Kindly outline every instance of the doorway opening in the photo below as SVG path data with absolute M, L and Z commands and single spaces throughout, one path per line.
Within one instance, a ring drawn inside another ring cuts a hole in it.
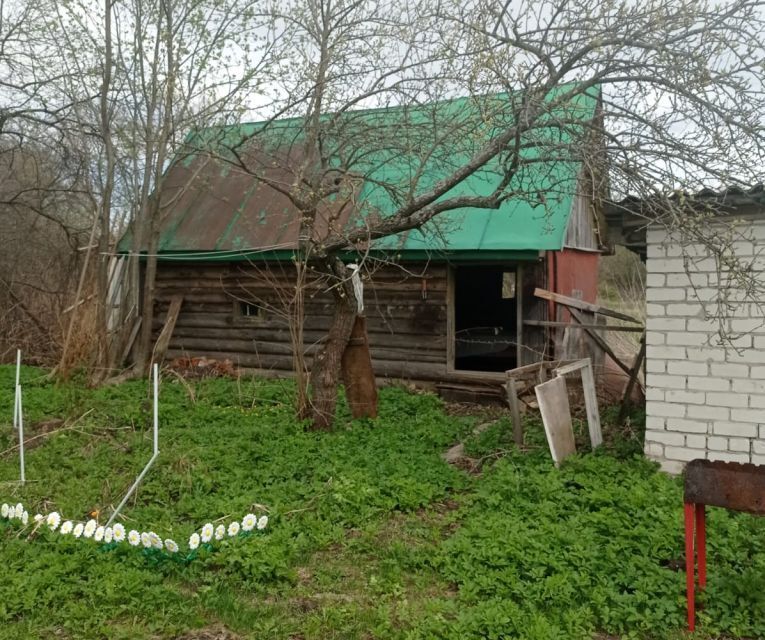
M 518 291 L 517 270 L 512 266 L 492 266 L 459 267 L 455 270 L 454 285 L 454 339 L 455 369 L 479 371 L 503 371 L 517 367 L 518 316 Z

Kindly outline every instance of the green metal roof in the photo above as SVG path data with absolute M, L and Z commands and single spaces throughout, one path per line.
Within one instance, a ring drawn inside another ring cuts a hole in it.
M 525 165 L 510 187 L 525 196 L 507 199 L 498 210 L 464 208 L 440 214 L 421 228 L 378 240 L 372 245 L 375 251 L 394 252 L 402 259 L 425 255 L 505 257 L 514 254 L 528 257 L 540 250 L 562 249 L 581 166 L 572 156 L 570 141 L 595 114 L 599 91 L 592 90 L 577 94 L 546 117 L 550 124 L 538 128 L 523 139 Z M 373 218 L 391 216 L 416 175 L 419 194 L 469 159 L 496 132 L 507 127 L 507 94 L 481 98 L 461 98 L 411 109 L 399 107 L 349 112 L 342 119 L 342 133 L 335 136 L 331 116 L 325 119 L 324 145 L 348 153 L 348 131 L 358 125 L 360 142 L 349 150 L 355 154 L 354 173 L 365 177 L 355 196 L 353 210 L 327 205 L 326 218 L 336 217 L 334 225 L 347 229 Z M 275 258 L 296 248 L 298 223 L 297 212 L 286 197 L 229 164 L 198 152 L 172 164 L 165 178 L 159 255 L 167 259 L 235 259 Z M 255 123 L 206 129 L 189 136 L 195 147 L 215 147 L 216 154 L 225 156 L 229 147 L 244 139 L 256 140 L 260 157 L 300 148 L 304 120 L 289 117 L 269 124 Z M 454 187 L 444 198 L 462 195 L 489 195 L 500 178 L 502 158 L 498 157 Z M 432 119 L 439 118 L 458 130 L 453 139 L 440 140 Z M 279 169 L 264 169 L 291 178 L 283 163 Z M 130 234 L 119 243 L 122 251 L 130 250 Z M 565 85 L 548 97 L 550 101 L 574 85 Z M 561 153 L 559 160 L 548 160 L 550 148 Z

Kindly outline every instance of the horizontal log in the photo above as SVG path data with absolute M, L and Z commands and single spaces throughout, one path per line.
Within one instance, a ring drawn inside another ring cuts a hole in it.
M 212 340 L 245 339 L 259 341 L 281 342 L 287 344 L 291 343 L 291 333 L 287 328 L 267 329 L 255 326 L 250 328 L 231 327 L 221 328 L 212 328 L 184 327 L 176 326 L 173 335 L 179 337 L 202 338 Z M 424 352 L 438 352 L 445 351 L 446 345 L 446 336 L 420 336 L 408 334 L 394 334 L 368 331 L 368 336 L 371 345 L 375 346 L 402 349 L 411 349 Z M 326 338 L 328 331 L 314 330 L 304 330 L 304 344 L 310 344 L 321 341 Z M 161 329 L 161 323 L 155 322 L 155 330 Z
M 523 324 L 529 326 L 552 327 L 559 327 L 579 329 L 585 329 L 628 332 L 641 332 L 645 330 L 643 326 L 625 326 L 593 324 L 578 324 L 566 322 L 551 321 L 531 320 L 525 320 Z

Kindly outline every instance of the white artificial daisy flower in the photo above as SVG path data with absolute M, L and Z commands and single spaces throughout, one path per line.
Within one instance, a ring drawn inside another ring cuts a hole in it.
M 38 524 L 44 520 L 44 516 L 42 514 L 38 513 L 34 516 L 34 519 L 35 523 L 39 523 Z
M 193 550 L 197 549 L 200 543 L 200 538 L 199 534 L 195 532 L 190 536 L 189 541 L 189 547 L 192 551 Z
M 258 519 L 257 526 L 257 530 L 261 530 L 265 529 L 268 523 L 268 516 L 264 515 Z
M 59 525 L 61 521 L 61 518 L 58 512 L 51 512 L 47 517 L 46 522 L 48 526 L 51 530 L 55 530 Z
M 141 535 L 135 530 L 130 530 L 127 537 L 129 544 L 133 546 L 138 546 L 141 542 Z
M 60 530 L 60 534 L 66 535 L 72 532 L 73 528 L 73 523 L 70 521 L 65 521 L 61 526 L 59 532 Z
M 3 503 L 0 507 L 0 514 L 3 518 L 7 518 L 8 516 L 10 506 L 6 503 Z
M 228 534 L 230 537 L 234 537 L 239 534 L 240 529 L 240 525 L 238 521 L 234 521 L 229 524 L 228 529 Z
M 91 538 L 93 535 L 98 525 L 94 519 L 90 519 L 86 524 L 83 531 L 84 538 Z
M 101 542 L 104 538 L 105 534 L 105 530 L 104 526 L 98 526 L 94 532 L 93 535 L 93 539 L 97 542 Z
M 114 531 L 111 527 L 107 527 L 104 531 L 103 538 L 104 542 L 108 544 L 109 543 L 111 543 L 114 537 Z
M 26 526 L 28 524 L 29 516 L 28 512 L 26 510 L 22 512 L 21 518 L 22 524 Z
M 17 503 L 16 508 L 15 506 L 16 518 L 20 518 L 24 511 L 24 507 L 22 503 Z
M 219 541 L 223 539 L 224 539 L 226 533 L 226 529 L 225 525 L 221 524 L 215 528 L 215 539 Z
M 257 518 L 254 514 L 250 513 L 243 518 L 242 523 L 242 529 L 245 531 L 250 531 L 256 527 L 257 523 Z
M 75 538 L 79 538 L 82 534 L 84 529 L 84 525 L 81 523 L 77 523 L 74 528 L 73 530 L 73 534 Z
M 8 516 L 6 516 L 10 519 L 14 519 L 16 517 L 15 508 L 14 506 L 10 506 L 8 510 Z
M 141 544 L 142 544 L 144 548 L 148 548 L 152 546 L 151 539 L 148 532 L 142 532 L 140 535 Z
M 114 541 L 119 542 L 124 542 L 126 534 L 124 526 L 120 523 L 116 523 L 113 528 L 113 537 Z
M 161 539 L 154 531 L 150 531 L 148 535 L 152 548 L 161 550 L 163 548 L 163 544 Z
M 207 523 L 202 527 L 201 534 L 201 541 L 205 543 L 209 542 L 212 538 L 214 533 L 214 528 L 211 523 Z
M 171 539 L 166 539 L 164 542 L 165 549 L 172 554 L 178 552 L 179 548 L 176 542 Z

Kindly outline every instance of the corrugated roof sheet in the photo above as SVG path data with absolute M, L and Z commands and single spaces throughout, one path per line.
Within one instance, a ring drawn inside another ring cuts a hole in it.
M 541 161 L 528 165 L 511 186 L 520 191 L 536 193 L 534 203 L 528 197 L 507 199 L 498 210 L 466 208 L 443 213 L 420 229 L 375 241 L 374 249 L 402 254 L 457 252 L 514 252 L 562 249 L 581 166 L 568 155 L 571 126 L 594 118 L 598 95 L 593 92 L 579 95 L 554 113 L 555 117 L 568 122 L 567 129 L 552 127 L 539 128 L 525 144 L 527 158 L 536 159 L 540 145 L 563 149 L 567 155 L 556 161 Z M 230 164 L 199 153 L 174 163 L 167 172 L 163 191 L 160 253 L 165 256 L 209 253 L 211 258 L 235 258 L 258 252 L 291 250 L 297 245 L 298 212 L 285 195 Z M 330 202 L 320 214 L 319 237 L 330 229 L 340 232 L 374 217 L 391 215 L 396 209 L 398 194 L 412 183 L 412 175 L 419 171 L 418 193 L 424 191 L 468 159 L 498 128 L 504 127 L 498 108 L 467 136 L 441 143 L 424 161 L 416 146 L 421 140 L 411 139 L 411 153 L 407 153 L 407 131 L 435 131 L 428 118 L 448 112 L 448 119 L 463 117 L 466 123 L 484 106 L 466 97 L 416 109 L 394 108 L 351 112 L 344 117 L 355 119 L 367 137 L 371 127 L 378 139 L 357 145 L 354 169 L 366 179 L 356 186 L 351 202 Z M 234 146 L 241 140 L 249 140 L 239 149 L 270 178 L 289 185 L 294 177 L 290 170 L 304 160 L 299 151 L 303 120 L 292 118 L 270 123 L 267 133 L 259 133 L 263 126 L 257 123 L 205 130 L 195 134 L 197 141 L 212 140 L 217 149 Z M 499 158 L 465 179 L 445 196 L 490 194 L 502 173 Z M 130 250 L 129 235 L 120 242 L 120 250 Z M 493 96 L 496 105 L 508 96 Z M 271 159 L 282 156 L 276 167 Z M 393 142 L 387 147 L 385 135 Z

